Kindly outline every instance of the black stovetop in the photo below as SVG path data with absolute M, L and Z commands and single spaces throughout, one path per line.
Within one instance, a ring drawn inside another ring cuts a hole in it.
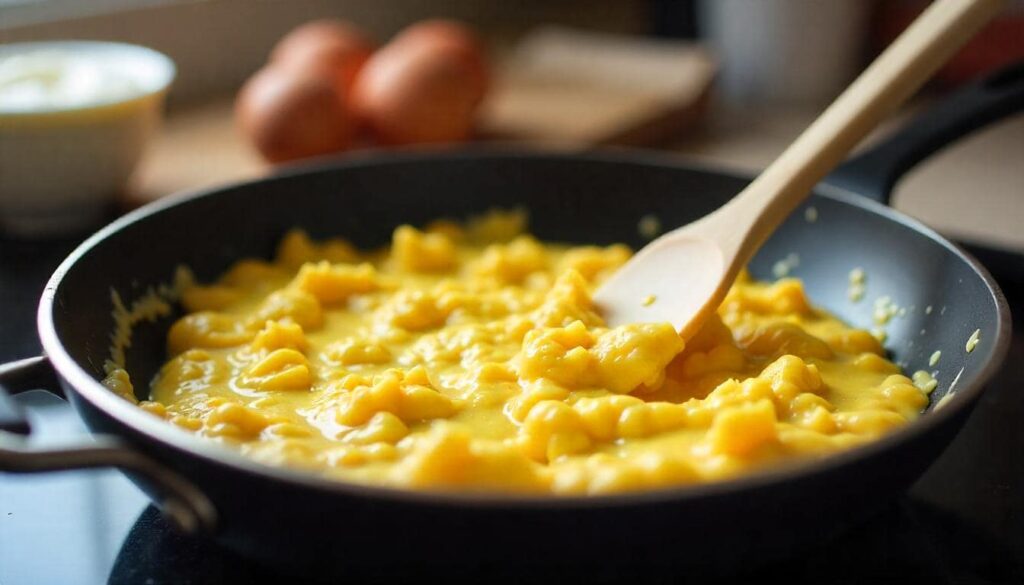
M 834 541 L 823 543 L 802 558 L 742 572 L 712 582 L 771 582 L 782 579 L 794 583 L 1017 583 L 1024 582 L 1024 423 L 1024 335 L 1016 335 L 1004 370 L 996 377 L 958 438 L 920 481 L 882 513 Z M 132 484 L 115 471 L 90 471 L 31 476 L 0 475 L 0 585 L 90 585 L 102 583 L 133 585 L 199 585 L 229 583 L 303 583 L 220 551 L 214 544 L 178 536 Z M 0 362 L 38 354 L 39 348 L 34 329 L 35 304 L 47 277 L 75 243 L 71 240 L 38 245 L 0 240 Z M 69 405 L 45 392 L 33 392 L 16 397 L 29 411 L 35 432 L 32 439 L 42 443 L 85 431 Z M 608 575 L 607 582 L 636 582 L 631 575 Z M 475 575 L 480 582 L 501 581 L 500 574 Z M 686 582 L 686 575 L 666 575 L 665 582 Z M 1009 296 L 1019 298 L 1024 291 L 1008 290 Z

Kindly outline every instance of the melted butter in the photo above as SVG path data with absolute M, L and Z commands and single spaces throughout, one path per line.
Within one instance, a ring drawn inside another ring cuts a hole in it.
M 315 244 L 299 231 L 286 235 L 273 262 L 243 259 L 212 284 L 185 286 L 181 299 L 188 312 L 168 333 L 169 360 L 151 384 L 151 399 L 141 407 L 207 439 L 226 444 L 261 462 L 307 469 L 347 481 L 422 489 L 555 493 L 604 493 L 719 480 L 790 462 L 812 459 L 868 442 L 919 416 L 928 397 L 889 360 L 872 334 L 851 328 L 811 305 L 799 280 L 786 278 L 767 285 L 741 275 L 715 316 L 685 345 L 669 324 L 635 324 L 608 329 L 592 305 L 591 292 L 630 257 L 627 248 L 543 244 L 524 234 L 508 240 L 509 223 L 493 217 L 501 242 L 486 243 L 485 228 L 467 229 L 443 221 L 420 231 L 407 226 L 397 229 L 390 249 L 364 254 L 340 239 Z M 122 368 L 108 376 L 112 387 L 129 382 Z

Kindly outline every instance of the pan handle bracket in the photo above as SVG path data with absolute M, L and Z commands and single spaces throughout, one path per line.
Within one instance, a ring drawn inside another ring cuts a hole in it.
M 154 490 L 156 503 L 170 523 L 186 534 L 212 533 L 216 525 L 216 512 L 212 504 L 196 486 L 177 473 L 164 467 L 117 438 L 101 435 L 82 438 L 68 444 L 35 446 L 30 439 L 30 427 L 27 419 L 10 395 L 30 390 L 59 388 L 53 368 L 45 357 L 36 357 L 0 365 L 0 472 L 33 473 L 113 467 L 139 477 Z

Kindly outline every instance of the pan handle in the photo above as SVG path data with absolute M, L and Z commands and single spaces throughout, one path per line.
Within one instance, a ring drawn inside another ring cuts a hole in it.
M 35 446 L 29 440 L 30 425 L 24 413 L 12 399 L 12 395 L 35 389 L 44 389 L 52 392 L 60 387 L 56 374 L 47 358 L 40 356 L 0 365 L 0 472 L 28 473 L 113 467 L 139 476 L 156 491 L 155 501 L 167 519 L 180 530 L 188 534 L 211 533 L 215 525 L 216 514 L 212 504 L 200 490 L 188 480 L 133 449 L 120 439 L 104 435 L 85 437 L 64 445 Z
M 883 141 L 850 159 L 824 179 L 825 183 L 859 194 L 888 205 L 894 187 L 898 180 L 917 163 L 956 140 L 995 121 L 1024 110 L 1024 62 L 1019 62 L 960 89 L 908 123 Z
M 4 432 L 21 435 L 27 435 L 30 431 L 28 420 L 20 406 L 14 401 L 9 393 L 5 391 L 5 387 L 10 386 L 16 388 L 60 388 L 50 368 L 50 379 L 43 379 L 47 372 L 36 363 L 46 361 L 42 356 L 0 365 L 0 432 Z

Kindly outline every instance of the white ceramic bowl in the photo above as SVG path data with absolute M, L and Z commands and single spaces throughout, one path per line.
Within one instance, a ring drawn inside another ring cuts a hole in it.
M 82 41 L 56 41 L 0 45 L 0 231 L 24 237 L 40 237 L 70 232 L 96 222 L 125 187 L 160 119 L 165 92 L 176 74 L 174 64 L 166 55 L 144 47 L 118 43 Z

